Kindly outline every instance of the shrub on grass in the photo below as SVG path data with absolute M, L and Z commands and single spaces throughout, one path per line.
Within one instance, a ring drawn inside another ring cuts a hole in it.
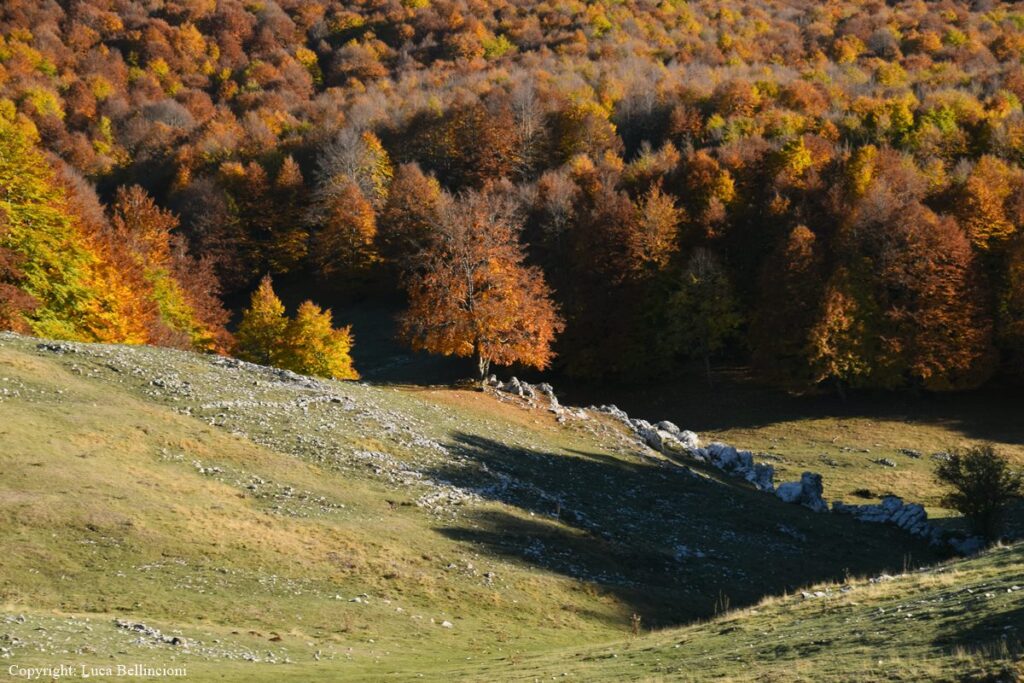
M 975 531 L 991 542 L 999 537 L 1003 515 L 1008 504 L 1024 490 L 1024 475 L 1012 470 L 1007 459 L 996 452 L 991 445 L 982 445 L 953 451 L 949 459 L 939 464 L 936 469 L 936 476 L 940 482 L 952 488 L 944 498 L 944 504 L 960 512 L 969 519 Z

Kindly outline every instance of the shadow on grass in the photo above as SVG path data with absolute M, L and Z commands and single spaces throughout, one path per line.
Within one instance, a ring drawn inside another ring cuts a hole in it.
M 980 655 L 992 660 L 1004 660 L 1011 661 L 1024 655 L 1024 601 L 1023 596 L 1011 610 L 983 614 L 980 619 L 972 619 L 970 614 L 961 614 L 951 621 L 951 627 L 940 629 L 940 634 L 932 641 L 935 646 L 950 652 L 958 650 Z M 984 610 L 985 606 L 979 603 L 977 610 Z M 983 590 L 978 596 L 985 595 Z M 1009 678 L 1004 680 L 1017 680 Z
M 907 421 L 944 426 L 960 431 L 968 438 L 1008 444 L 1024 444 L 1024 423 L 1018 417 L 1024 409 L 1024 389 L 991 387 L 975 391 L 944 394 L 922 394 L 887 392 L 854 392 L 845 400 L 832 393 L 794 395 L 756 381 L 744 368 L 716 372 L 715 388 L 710 390 L 701 376 L 683 376 L 670 383 L 633 385 L 592 385 L 564 382 L 555 385 L 568 403 L 615 403 L 629 413 L 651 420 L 670 419 L 682 427 L 700 432 L 742 428 L 757 428 L 805 419 L 854 418 Z
M 636 611 L 648 627 L 674 625 L 712 615 L 718 607 L 750 605 L 762 598 L 827 580 L 840 580 L 847 575 L 872 575 L 935 559 L 931 549 L 895 529 L 858 523 L 847 517 L 815 514 L 755 491 L 743 483 L 700 476 L 681 467 L 621 459 L 603 453 L 549 452 L 508 446 L 496 440 L 458 433 L 448 448 L 463 458 L 464 466 L 442 466 L 431 475 L 470 488 L 482 496 L 510 507 L 471 512 L 465 524 L 445 526 L 439 532 L 489 553 L 555 572 L 615 596 L 623 605 L 623 620 Z

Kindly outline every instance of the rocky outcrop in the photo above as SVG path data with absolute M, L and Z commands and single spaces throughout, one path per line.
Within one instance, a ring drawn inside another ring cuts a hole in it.
M 553 411 L 561 407 L 553 388 L 549 383 L 542 383 L 533 385 L 513 377 L 506 382 L 502 382 L 494 375 L 490 375 L 485 382 L 485 384 L 500 392 L 514 395 L 526 399 L 534 399 L 539 396 L 545 398 Z
M 672 422 L 663 421 L 653 425 L 645 420 L 631 418 L 614 404 L 590 408 L 614 417 L 632 430 L 644 444 L 666 455 L 684 454 L 698 461 L 712 465 L 728 475 L 748 481 L 761 491 L 772 493 L 783 502 L 803 506 L 817 513 L 827 513 L 831 510 L 823 497 L 822 475 L 814 472 L 803 472 L 800 480 L 774 485 L 774 468 L 770 464 L 756 462 L 752 452 L 738 449 L 728 444 L 714 442 L 702 447 L 697 433 L 681 429 Z M 975 537 L 962 537 L 949 534 L 930 523 L 922 505 L 904 502 L 896 496 L 887 496 L 877 505 L 848 505 L 836 500 L 831 509 L 832 513 L 849 515 L 862 522 L 893 525 L 936 546 L 946 547 L 961 555 L 973 554 L 985 547 L 982 539 Z M 889 467 L 891 461 L 881 463 Z
M 547 383 L 543 383 L 536 385 L 536 391 L 547 399 L 552 410 L 560 407 L 559 402 L 552 386 Z
M 712 465 L 730 476 L 748 481 L 759 490 L 769 492 L 774 490 L 774 467 L 769 464 L 755 462 L 753 453 L 749 451 L 740 451 L 726 444 L 715 442 L 703 448 L 698 435 L 694 431 L 680 429 L 677 425 L 667 420 L 653 424 L 643 419 L 632 419 L 614 404 L 590 408 L 614 417 L 632 430 L 646 446 L 666 455 L 689 457 Z
M 815 512 L 827 512 L 829 508 L 822 496 L 823 490 L 822 478 L 820 474 L 809 472 L 804 472 L 799 481 L 782 483 L 775 491 L 775 495 L 782 501 L 793 504 L 800 504 Z
M 512 394 L 524 398 L 533 398 L 537 395 L 533 386 L 520 380 L 513 376 L 508 382 L 502 383 L 497 380 L 496 376 L 492 375 L 487 382 L 499 391 Z
M 663 422 L 653 425 L 644 420 L 626 420 L 633 431 L 639 435 L 648 446 L 657 451 L 665 453 L 685 453 L 699 446 L 699 440 L 694 432 L 684 432 L 670 422 Z
M 710 443 L 706 448 L 699 448 L 691 451 L 694 457 L 701 458 L 732 476 L 746 480 L 752 484 L 759 490 L 766 492 L 771 492 L 775 490 L 774 479 L 774 467 L 769 464 L 755 462 L 753 453 L 749 451 L 739 450 L 729 445 L 718 442 Z
M 832 508 L 834 513 L 850 515 L 863 522 L 870 523 L 882 523 L 895 525 L 913 535 L 935 542 L 941 541 L 942 533 L 940 529 L 929 523 L 924 507 L 915 503 L 905 503 L 901 498 L 894 496 L 885 496 L 880 503 L 864 505 L 848 505 L 840 501 L 834 501 Z

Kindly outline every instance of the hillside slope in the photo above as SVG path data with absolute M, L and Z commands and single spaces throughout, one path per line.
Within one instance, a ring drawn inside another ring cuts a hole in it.
M 549 652 L 535 657 L 463 667 L 455 673 L 459 680 L 536 680 L 557 678 L 565 671 L 582 680 L 698 680 L 821 681 L 1017 681 L 1024 675 L 1024 576 L 1024 545 L 998 548 L 976 557 L 898 576 L 882 575 L 871 579 L 819 586 L 792 596 L 767 599 L 758 605 L 703 623 L 597 647 Z
M 489 661 L 501 669 L 459 670 L 463 676 L 508 676 L 504 662 L 626 637 L 637 614 L 643 629 L 676 626 L 819 582 L 890 572 L 937 559 L 931 549 L 900 532 L 782 504 L 735 481 L 674 465 L 641 448 L 613 422 L 586 411 L 559 423 L 551 413 L 472 391 L 323 382 L 227 359 L 152 348 L 56 343 L 3 334 L 0 349 L 0 540 L 7 552 L 0 556 L 0 658 L 20 666 L 60 661 L 185 666 L 196 680 L 312 680 L 442 677 L 471 660 Z

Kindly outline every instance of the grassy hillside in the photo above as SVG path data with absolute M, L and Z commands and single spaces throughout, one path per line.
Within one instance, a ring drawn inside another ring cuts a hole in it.
M 670 629 L 825 581 L 890 573 L 939 559 L 932 550 L 898 531 L 790 507 L 711 471 L 689 471 L 644 452 L 616 425 L 593 414 L 559 423 L 552 414 L 474 391 L 321 382 L 219 358 L 148 348 L 50 343 L 8 335 L 0 337 L 0 558 L 0 658 L 21 666 L 58 662 L 184 664 L 195 680 L 319 680 L 465 676 L 495 679 L 548 668 L 589 643 L 618 641 L 629 636 L 638 615 L 641 630 Z M 1020 617 L 1019 594 L 1009 594 L 976 618 Z M 949 645 L 929 646 L 945 668 L 956 668 Z M 649 636 L 653 662 L 669 634 Z M 710 635 L 706 627 L 687 626 L 695 641 Z M 834 666 L 807 653 L 808 667 Z M 991 575 L 1013 569 L 992 559 Z M 771 608 L 781 629 L 787 609 Z M 834 603 L 809 601 L 801 610 Z
M 1022 637 L 1024 629 L 1024 581 L 1019 570 L 1024 563 L 1024 546 L 1017 544 L 975 557 L 896 577 L 885 575 L 868 580 L 822 585 L 796 595 L 766 599 L 754 607 L 736 611 L 711 621 L 599 646 L 550 652 L 538 656 L 460 667 L 455 677 L 466 680 L 550 680 L 570 672 L 573 678 L 591 681 L 653 680 L 868 681 L 1015 681 L 1024 675 Z

